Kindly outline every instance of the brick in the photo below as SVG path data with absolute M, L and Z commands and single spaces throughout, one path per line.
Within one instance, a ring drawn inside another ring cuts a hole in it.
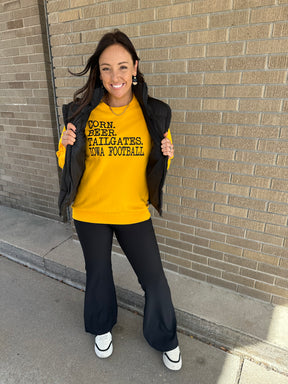
M 244 43 L 242 42 L 235 42 L 231 43 L 227 42 L 225 43 L 208 45 L 207 50 L 207 57 L 215 57 L 220 56 L 224 57 L 229 56 L 227 57 L 234 56 L 238 56 L 243 55 L 244 51 Z
M 223 204 L 227 204 L 227 196 L 219 193 L 203 191 L 197 191 L 196 194 L 196 198 L 200 200 L 209 201 L 211 201 Z M 224 239 L 223 240 L 224 242 Z
M 172 32 L 192 31 L 196 30 L 207 29 L 208 27 L 208 16 L 196 16 L 198 17 L 179 18 L 181 19 L 172 20 Z
M 194 2 L 192 4 L 192 14 L 211 13 L 222 12 L 227 11 L 232 9 L 232 5 L 230 0 L 219 0 L 216 2 L 212 0 L 200 0 L 202 1 Z
M 156 11 L 156 18 L 159 20 L 164 19 L 168 19 L 177 18 L 189 15 L 191 14 L 191 4 L 175 4 L 164 7 L 160 7 L 155 9 Z
M 248 213 L 248 218 L 251 220 L 259 221 L 268 224 L 268 223 L 272 224 L 285 225 L 286 223 L 286 217 L 277 214 L 264 212 L 259 212 L 251 210 Z
M 75 32 L 91 30 L 96 29 L 96 28 L 98 25 L 96 19 L 91 19 L 87 20 L 83 20 L 75 21 L 72 23 L 72 30 L 73 34 Z
M 129 12 L 126 13 L 126 18 L 127 24 L 141 23 L 151 21 L 157 20 L 155 18 L 155 14 L 154 9 L 148 9 L 144 11 L 142 10 L 137 11 Z
M 232 86 L 228 85 L 227 87 L 226 85 L 226 91 L 225 93 L 226 97 L 248 98 L 261 97 L 263 93 L 264 86 L 249 86 L 245 85 L 237 86 Z
M 237 130 L 236 126 L 232 126 L 214 125 L 216 124 L 210 125 L 205 125 L 205 123 L 202 127 L 202 134 L 205 135 L 216 135 L 221 137 L 224 136 L 235 136 L 237 132 Z
M 76 44 L 80 43 L 80 34 L 75 34 L 70 34 L 69 35 L 65 34 L 51 37 L 51 42 L 52 46 Z
M 233 216 L 245 218 L 247 217 L 247 209 L 229 206 L 227 206 L 220 204 L 215 204 L 214 209 L 215 212 L 230 216 Z
M 268 164 L 275 165 L 276 163 L 276 155 L 263 153 L 255 152 L 256 153 L 250 152 L 245 152 L 237 151 L 235 158 L 236 161 L 247 162 L 257 164 Z
M 239 84 L 240 82 L 241 77 L 240 73 L 207 73 L 205 77 L 205 84 L 210 84 L 208 85 L 217 84 Z
M 247 286 L 251 288 L 254 287 L 254 280 L 244 276 L 237 275 L 233 273 L 227 272 L 223 272 L 223 276 L 222 274 L 223 279 L 242 285 Z
M 200 210 L 208 211 L 212 211 L 213 206 L 212 202 L 208 202 L 200 201 L 197 200 L 184 197 L 182 197 L 181 202 L 181 206 Z
M 268 39 L 270 34 L 270 25 L 248 25 L 250 26 L 236 27 L 232 28 L 229 32 L 229 39 L 230 41 L 249 40 L 261 39 L 266 38 Z
M 262 199 L 266 201 L 282 202 L 283 203 L 287 202 L 288 195 L 287 191 L 286 193 L 284 192 L 272 190 L 267 190 L 252 188 L 251 191 L 250 196 L 253 198 L 258 199 Z
M 253 127 L 253 129 L 250 128 L 252 127 L 246 126 L 239 126 L 238 129 L 238 136 L 243 137 L 249 137 L 273 139 L 278 138 L 280 130 L 279 127 L 268 127 L 270 128 L 264 127 Z
M 281 20 L 287 20 L 288 16 L 288 6 L 278 6 L 276 7 L 270 7 L 268 13 L 266 8 L 262 8 L 254 9 L 251 10 L 251 21 L 250 19 L 251 24 L 263 23 L 268 22 L 275 22 Z
M 288 98 L 288 90 L 286 85 L 268 85 L 266 86 L 265 97 L 277 97 L 284 98 Z
M 264 201 L 255 200 L 251 198 L 235 196 L 230 196 L 229 199 L 229 205 L 241 207 L 246 208 L 252 208 L 258 210 L 265 210 L 266 208 L 266 202 Z
M 274 189 L 278 191 L 288 191 L 288 182 L 287 180 L 283 180 L 273 179 L 271 185 L 271 189 Z
M 146 8 L 155 7 L 155 0 L 141 0 L 141 8 Z M 157 5 L 158 7 L 162 6 L 169 5 L 171 4 L 171 0 L 157 0 Z
M 173 62 L 157 62 L 154 64 L 155 68 L 154 74 L 155 73 L 178 73 L 185 72 L 186 67 L 186 63 L 183 61 L 175 61 Z
M 285 258 L 281 258 L 280 260 L 279 267 L 282 268 L 288 269 L 288 260 L 285 256 Z M 286 242 L 287 238 L 285 241 L 286 244 L 287 240 Z
M 215 285 L 218 286 L 234 291 L 236 291 L 237 287 L 238 286 L 234 283 L 226 281 L 225 280 L 210 276 L 207 277 L 207 282 Z
M 288 62 L 288 56 L 286 55 L 284 55 L 279 56 L 273 56 L 269 58 L 268 68 L 272 69 L 276 69 L 287 68 Z
M 269 203 L 268 206 L 268 212 L 276 213 L 279 214 L 283 214 L 287 215 L 288 213 L 288 211 L 287 204 L 283 204 Z
M 216 183 L 215 190 L 217 192 L 219 192 L 231 195 L 237 195 L 248 196 L 249 194 L 249 188 L 247 187 L 237 185 L 233 185 L 222 183 Z
M 199 110 L 201 107 L 201 100 L 195 99 L 197 100 L 193 99 L 186 98 L 184 99 L 172 99 L 169 103 L 172 109 L 172 111 L 179 110 Z M 169 83 L 172 85 L 176 85 L 177 82 L 175 81 L 172 82 L 169 77 Z M 187 128 L 186 126 L 183 133 L 188 133 Z M 178 131 L 177 129 L 178 133 L 181 133 Z M 174 112 L 172 115 L 173 116 Z M 175 130 L 175 125 L 174 128 Z
M 286 290 L 283 288 L 275 287 L 277 286 L 266 284 L 268 283 L 260 282 L 256 281 L 255 287 L 260 290 L 266 292 L 271 293 L 275 295 L 283 296 L 287 298 L 288 298 L 288 290 Z
M 221 85 L 217 86 L 197 86 L 189 87 L 188 90 L 188 97 L 196 97 L 200 98 L 209 97 L 223 97 L 224 95 L 225 90 L 224 86 L 219 86 Z
M 256 71 L 253 71 L 249 72 L 243 72 L 243 75 L 241 83 L 246 84 L 255 84 L 284 83 L 285 81 L 285 76 L 286 72 L 284 71 L 260 71 L 254 72 Z
M 287 114 L 275 114 L 263 113 L 261 121 L 261 124 L 266 125 L 287 126 Z M 282 149 L 281 152 L 285 152 L 285 149 Z M 273 144 L 272 145 L 273 147 Z
M 164 21 L 157 22 L 159 21 L 157 21 L 149 23 L 140 25 L 140 35 L 147 35 L 162 34 L 166 34 L 170 32 L 171 32 L 171 27 L 170 22 Z M 118 24 L 119 22 L 115 20 Z
M 222 59 L 216 59 L 207 58 L 203 59 L 195 59 L 189 60 L 188 65 L 188 72 L 193 72 L 191 73 L 197 72 L 201 72 L 206 71 L 204 72 L 213 71 L 223 71 L 225 68 L 225 59 L 221 58 Z M 200 76 L 200 74 L 195 74 L 195 76 Z
M 237 100 L 221 99 L 207 99 L 203 101 L 203 110 L 237 110 L 238 108 L 238 102 Z
M 89 5 L 94 4 L 94 0 L 71 0 L 70 3 L 70 8 L 84 7 L 85 6 Z
M 252 103 L 250 100 L 241 100 L 239 106 L 239 111 L 260 111 L 258 112 L 265 111 L 269 111 L 280 112 L 281 106 L 281 101 L 279 100 L 256 100 L 254 99 Z
M 59 11 L 69 9 L 69 0 L 56 0 L 54 1 L 48 1 L 47 4 L 47 9 L 48 13 L 58 12 Z
M 198 57 L 204 57 L 205 55 L 205 48 L 206 47 L 198 45 L 200 46 L 194 46 L 171 48 L 171 56 L 172 60 L 179 59 L 188 59 Z
M 203 169 L 216 170 L 218 165 L 217 161 L 213 160 L 203 159 L 191 159 L 187 158 L 186 160 L 185 158 L 185 167 L 195 168 L 200 169 L 198 168 Z
M 200 135 L 194 135 L 192 136 L 188 136 L 185 141 L 186 144 L 189 145 L 205 147 L 220 147 L 220 138 L 218 137 L 210 136 L 212 137 Z
M 248 112 L 250 113 L 232 112 L 224 112 L 223 115 L 223 123 L 228 124 L 243 124 L 247 125 L 248 124 L 255 125 L 259 125 L 261 116 L 260 113 L 256 113 Z
M 111 14 L 110 13 L 110 8 L 109 4 L 104 4 L 99 3 L 101 4 L 95 4 L 88 7 L 86 7 L 83 9 L 82 10 L 82 18 L 85 19 L 93 18 Z M 93 0 L 93 4 L 94 2 L 94 0 Z M 82 0 L 77 0 L 80 1 Z
M 167 261 L 171 263 L 173 263 L 177 265 L 178 267 L 181 266 L 185 268 L 191 268 L 191 261 L 183 259 L 179 257 L 171 256 L 173 255 L 166 254 L 165 259 Z
M 54 34 L 57 35 L 66 33 L 70 33 L 71 31 L 71 23 L 58 23 L 56 24 L 51 24 L 49 29 L 51 34 L 54 35 Z
M 154 47 L 166 47 L 183 46 L 187 44 L 188 44 L 188 34 L 186 33 L 180 33 L 178 34 L 172 34 L 166 35 L 154 36 Z
M 272 245 L 267 244 L 263 244 L 263 252 L 274 256 L 278 258 L 279 257 L 280 257 L 285 259 L 287 256 L 287 248 L 279 247 Z M 288 276 L 288 269 L 287 271 L 286 270 Z
M 278 153 L 283 153 L 287 154 L 287 147 L 286 143 L 281 140 L 270 140 L 261 139 L 260 141 L 259 139 L 259 144 L 258 149 L 261 151 L 265 151 Z M 283 169 L 279 169 L 277 172 L 280 174 L 285 171 Z M 276 171 L 275 169 L 272 171 Z
M 260 251 L 261 245 L 261 243 L 251 240 L 246 239 L 248 238 L 241 238 L 234 236 L 227 236 L 226 242 L 229 244 L 234 245 L 240 247 L 244 250 L 248 249 L 254 251 Z
M 176 98 L 184 98 L 186 93 L 186 91 L 184 87 L 174 87 L 168 86 L 170 87 L 160 87 L 155 90 L 155 96 L 162 99 L 163 98 L 169 97 Z
M 250 11 L 246 10 L 244 11 L 240 11 L 230 12 L 225 14 L 211 15 L 210 18 L 210 28 L 217 28 L 232 27 L 232 26 L 248 24 L 249 22 L 249 12 Z
M 23 28 L 23 19 L 17 19 L 19 20 L 8 21 L 7 24 L 7 28 L 8 30 L 13 29 Z
M 273 37 L 283 37 L 288 36 L 288 26 L 287 22 L 282 23 L 280 22 L 281 23 L 276 23 L 274 24 L 273 33 Z
M 268 255 L 262 252 L 258 252 L 251 250 L 244 250 L 243 256 L 248 259 L 260 262 L 261 265 L 265 265 L 263 263 L 266 265 L 270 264 L 268 265 L 276 266 L 278 263 L 278 258 L 271 255 Z M 269 268 L 266 268 L 266 272 L 268 272 Z M 265 272 L 265 270 L 262 270 L 262 272 Z
M 192 278 L 194 278 L 198 280 L 202 280 L 205 281 L 206 279 L 204 274 L 197 272 L 193 271 L 193 270 L 181 267 L 179 267 L 179 273 L 185 275 L 183 276 L 188 276 Z
M 273 263 L 274 264 L 260 263 L 258 269 L 263 272 L 266 273 L 287 279 L 288 275 L 288 271 L 287 268 L 282 268 L 281 266 L 277 266 L 277 264 Z M 278 262 L 278 258 L 274 258 L 277 260 Z
M 211 180 L 216 181 L 227 182 L 227 184 L 230 180 L 230 176 L 228 173 L 220 172 L 217 171 L 217 172 L 206 170 L 199 169 L 198 175 L 199 173 L 199 178 L 205 180 Z
M 141 54 L 141 60 L 146 61 L 152 61 L 154 62 L 156 60 L 163 60 L 167 61 L 169 56 L 169 52 L 167 48 L 160 48 L 156 50 L 152 49 L 147 49 L 142 51 Z
M 201 122 L 205 123 L 210 122 L 214 122 L 219 123 L 221 120 L 221 114 L 218 112 L 187 112 L 187 122 L 193 122 L 193 123 L 197 122 Z
M 189 40 L 190 44 L 206 44 L 213 43 L 226 42 L 227 40 L 227 31 L 224 29 L 220 29 L 218 30 L 198 31 L 191 32 L 189 35 Z
M 21 7 L 20 0 L 13 0 L 15 1 L 11 1 L 3 4 L 3 12 L 7 12 L 11 10 L 19 9 Z
M 264 293 L 256 289 L 243 286 L 239 286 L 237 290 L 238 293 L 255 298 L 263 301 L 270 302 L 271 300 L 271 294 Z
M 266 57 L 250 57 L 244 56 L 246 57 L 228 58 L 227 61 L 227 70 L 231 71 L 236 70 L 248 70 L 255 69 L 264 70 L 266 66 Z
M 247 238 L 250 239 L 254 239 L 252 240 L 258 241 L 262 243 L 268 243 L 273 244 L 277 246 L 281 246 L 283 243 L 283 238 L 279 236 L 268 235 L 268 233 L 261 233 L 254 231 L 249 230 L 248 232 L 247 230 Z
M 277 160 L 277 165 L 282 166 L 287 166 L 288 164 L 288 156 L 282 155 L 278 155 Z
M 273 0 L 235 0 L 233 5 L 233 9 L 237 9 L 252 8 L 262 7 L 275 4 L 275 1 Z
M 70 11 L 65 11 L 60 13 L 59 16 L 59 21 L 60 23 L 64 23 L 66 22 L 80 19 L 80 15 L 79 10 L 68 10 Z
M 193 270 L 197 271 L 201 273 L 204 273 L 211 276 L 215 276 L 220 278 L 221 276 L 221 271 L 211 267 L 207 266 L 192 262 L 192 266 Z
M 205 190 L 212 191 L 213 189 L 213 183 L 214 182 L 205 180 L 188 178 L 183 178 L 182 183 L 183 183 L 183 187 L 188 187 L 192 188 Z M 195 196 L 195 191 L 194 193 L 194 198 Z
M 184 241 L 185 242 L 192 243 L 193 245 L 197 245 L 203 247 L 208 247 L 209 243 L 209 240 L 207 239 L 202 238 L 198 236 L 194 236 L 189 234 L 180 234 L 180 240 Z
M 275 53 L 283 53 L 287 52 L 288 46 L 288 41 L 285 39 L 272 39 L 268 40 L 263 40 L 255 42 L 250 40 L 247 44 L 246 53 L 250 55 L 253 54 L 262 54 Z

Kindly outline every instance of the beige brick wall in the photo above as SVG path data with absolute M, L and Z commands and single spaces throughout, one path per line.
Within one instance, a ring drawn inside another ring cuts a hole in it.
M 280 304 L 288 303 L 288 233 L 287 224 L 288 170 L 288 89 L 287 85 L 288 41 L 288 0 L 193 0 L 123 0 L 46 0 L 52 49 L 58 109 L 65 102 L 70 101 L 74 91 L 82 85 L 84 80 L 72 78 L 66 69 L 80 70 L 94 50 L 101 35 L 117 26 L 130 36 L 141 58 L 141 68 L 150 87 L 150 94 L 162 99 L 171 105 L 173 112 L 172 131 L 176 152 L 165 186 L 164 215 L 161 219 L 153 211 L 153 218 L 165 267 L 182 274 L 269 302 Z M 5 17 L 1 16 L 1 22 L 5 24 L 6 54 L 0 63 L 8 69 L 14 63 L 20 70 L 1 75 L 9 87 L 5 101 L 17 98 L 19 105 L 7 108 L 2 116 L 7 124 L 19 124 L 19 112 L 23 112 L 23 98 L 33 104 L 28 107 L 33 109 L 36 99 L 47 103 L 44 72 L 38 73 L 43 66 L 35 63 L 43 53 L 36 35 L 27 35 L 37 20 L 36 14 L 17 16 L 16 11 L 24 2 L 34 9 L 36 0 L 4 2 Z M 31 142 L 23 142 L 22 134 L 13 127 L 11 133 L 4 131 L 6 150 L 9 157 L 15 144 L 20 152 L 31 156 Z M 12 187 L 18 170 L 5 159 L 5 172 L 1 174 L 4 196 L 19 192 Z M 50 127 L 45 134 L 45 153 L 50 154 L 48 166 L 55 170 Z M 24 119 L 31 121 L 30 131 L 38 129 L 38 119 L 33 115 Z M 36 74 L 41 92 L 32 91 Z M 33 159 L 25 158 L 32 168 Z M 32 140 L 34 151 L 40 150 Z M 31 65 L 35 65 L 35 72 L 31 73 Z M 24 129 L 26 123 L 21 122 L 20 127 Z M 51 187 L 57 189 L 57 182 Z
M 92 53 L 101 34 L 117 26 L 131 37 L 140 55 L 142 70 L 150 87 L 150 94 L 169 102 L 173 111 L 172 131 L 176 150 L 176 155 L 170 170 L 165 189 L 164 217 L 160 218 L 154 213 L 153 218 L 165 267 L 186 275 L 273 303 L 288 303 L 288 286 L 284 279 L 288 277 L 287 237 L 288 157 L 287 92 L 288 34 L 288 1 L 209 0 L 183 1 L 162 0 L 157 2 L 149 0 L 127 1 L 59 1 L 47 0 L 59 106 L 70 99 L 74 91 L 83 81 L 69 77 L 67 67 L 78 71 Z
M 54 108 L 51 104 L 51 92 L 47 53 L 47 38 L 45 34 L 45 20 L 43 4 L 39 8 L 37 0 L 15 0 L 13 1 L 1 1 L 0 8 L 0 48 L 1 52 L 0 65 L 1 91 L 0 100 L 0 157 L 1 161 L 0 178 L 0 202 L 3 204 L 53 218 L 58 218 L 57 202 L 59 185 L 59 180 L 55 156 L 55 146 L 57 133 Z

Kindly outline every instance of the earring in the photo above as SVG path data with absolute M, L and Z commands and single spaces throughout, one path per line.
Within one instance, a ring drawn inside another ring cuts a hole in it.
M 132 76 L 132 83 L 135 87 L 138 83 L 138 81 L 136 76 Z

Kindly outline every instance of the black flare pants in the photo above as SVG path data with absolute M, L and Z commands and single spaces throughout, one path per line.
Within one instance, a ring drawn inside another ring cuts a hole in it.
M 159 251 L 151 219 L 143 222 L 127 225 L 113 225 L 88 223 L 75 220 L 75 225 L 84 255 L 86 272 L 86 285 L 84 309 L 84 318 L 86 331 L 95 335 L 102 334 L 112 330 L 117 321 L 117 302 L 112 270 L 111 257 L 113 234 L 115 233 L 118 242 L 129 261 L 145 294 L 145 302 L 143 326 L 143 334 L 150 345 L 157 350 L 164 352 L 175 348 L 178 344 L 176 329 L 176 320 L 169 287 L 163 269 Z

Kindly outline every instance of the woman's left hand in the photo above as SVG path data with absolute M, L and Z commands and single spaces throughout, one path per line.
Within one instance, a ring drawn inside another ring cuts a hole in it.
M 167 137 L 168 133 L 167 131 L 164 135 L 164 138 L 161 142 L 161 149 L 164 156 L 168 156 L 168 159 L 170 159 L 174 157 L 174 147 L 170 140 Z

